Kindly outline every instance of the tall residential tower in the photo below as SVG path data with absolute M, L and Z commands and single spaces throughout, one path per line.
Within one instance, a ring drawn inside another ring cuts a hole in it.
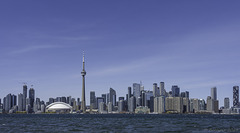
M 83 68 L 81 73 L 82 77 L 82 96 L 81 109 L 83 112 L 84 114 L 86 112 L 86 108 L 85 93 L 85 77 L 86 73 L 85 68 L 84 53 L 83 54 Z

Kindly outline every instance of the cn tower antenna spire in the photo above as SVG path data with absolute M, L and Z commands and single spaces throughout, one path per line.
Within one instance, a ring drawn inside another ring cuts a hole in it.
M 85 58 L 84 50 L 83 53 L 83 70 L 85 70 L 85 61 L 84 56 Z

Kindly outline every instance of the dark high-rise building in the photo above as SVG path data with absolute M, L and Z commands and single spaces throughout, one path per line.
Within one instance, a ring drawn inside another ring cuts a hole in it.
M 131 91 L 131 87 L 128 87 L 128 99 L 132 96 Z
M 158 90 L 157 83 L 153 83 L 153 95 L 154 97 L 158 97 Z
M 129 112 L 130 106 L 130 99 L 132 95 L 131 92 L 131 87 L 128 87 L 128 96 L 127 100 L 128 110 Z
M 130 100 L 130 105 L 129 112 L 134 113 L 136 106 L 136 99 L 133 95 L 129 100 Z
M 211 97 L 213 100 L 217 100 L 217 89 L 218 88 L 214 87 L 212 88 L 211 89 Z
M 61 97 L 62 102 L 66 103 L 67 101 L 66 97 L 64 96 Z
M 133 96 L 137 99 L 139 96 L 140 98 L 140 84 L 136 83 L 133 83 Z
M 102 94 L 102 97 L 104 98 L 104 102 L 106 105 L 106 101 L 107 97 L 106 94 Z
M 67 104 L 71 105 L 71 98 L 72 100 L 71 96 L 68 96 L 67 99 Z
M 113 106 L 116 106 L 116 91 L 114 89 L 110 88 L 109 91 L 109 99 L 111 103 L 112 101 Z
M 24 100 L 23 94 L 19 93 L 21 94 L 18 94 L 18 111 L 24 111 L 23 108 L 23 98 Z
M 23 111 L 26 111 L 26 106 L 27 92 L 27 85 L 23 85 Z
M 119 101 L 123 100 L 124 102 L 124 97 L 119 97 Z
M 11 102 L 12 104 L 12 96 L 13 95 L 9 94 L 5 97 L 4 108 L 6 113 L 7 112 L 8 113 L 12 106 Z
M 142 102 L 142 106 L 147 106 L 146 101 L 147 103 L 146 94 L 145 96 L 145 91 L 142 91 L 141 97 L 142 101 L 141 104 Z
M 164 87 L 164 82 L 160 82 L 159 90 L 160 96 L 165 96 L 166 94 L 165 93 L 166 91 Z
M 175 85 L 176 86 L 172 86 L 172 97 L 179 97 L 180 95 L 180 88 L 179 87 Z
M 32 109 L 33 107 L 35 96 L 35 90 L 32 88 L 30 88 L 29 92 L 30 106 Z
M 0 105 L 1 103 L 1 97 L 0 99 Z
M 82 77 L 82 98 L 81 105 L 81 109 L 83 112 L 84 114 L 86 112 L 86 108 L 85 93 L 85 78 L 86 74 L 85 67 L 84 52 L 83 54 L 83 68 L 81 73 Z
M 13 94 L 12 96 L 12 100 L 11 107 L 15 107 L 13 106 L 17 105 L 17 96 Z
M 189 98 L 189 92 L 187 91 L 183 92 L 181 92 L 181 97 L 184 97 Z
M 90 106 L 93 110 L 94 109 L 97 107 L 96 104 L 96 100 L 95 91 L 90 91 Z
M 53 103 L 54 103 L 54 99 L 53 98 L 49 98 L 49 105 Z
M 224 109 L 229 109 L 230 107 L 230 101 L 228 97 L 227 97 L 225 98 L 224 99 Z
M 239 86 L 234 86 L 233 89 L 233 107 L 238 107 L 239 105 Z
M 102 101 L 103 103 L 104 98 L 102 97 L 97 97 L 97 107 L 99 110 L 99 105 Z

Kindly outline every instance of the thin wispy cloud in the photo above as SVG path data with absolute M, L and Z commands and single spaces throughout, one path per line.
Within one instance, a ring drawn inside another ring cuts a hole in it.
M 60 48 L 64 47 L 63 46 L 55 45 L 35 45 L 33 46 L 29 46 L 16 50 L 15 50 L 9 53 L 12 55 L 13 54 L 21 54 L 29 52 L 36 51 L 44 49 Z

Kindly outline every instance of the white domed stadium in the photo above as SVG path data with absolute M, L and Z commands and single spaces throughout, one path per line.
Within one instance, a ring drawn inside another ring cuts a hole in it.
M 69 104 L 62 102 L 55 102 L 51 104 L 46 107 L 46 112 L 61 113 L 71 113 L 72 112 L 72 108 Z

